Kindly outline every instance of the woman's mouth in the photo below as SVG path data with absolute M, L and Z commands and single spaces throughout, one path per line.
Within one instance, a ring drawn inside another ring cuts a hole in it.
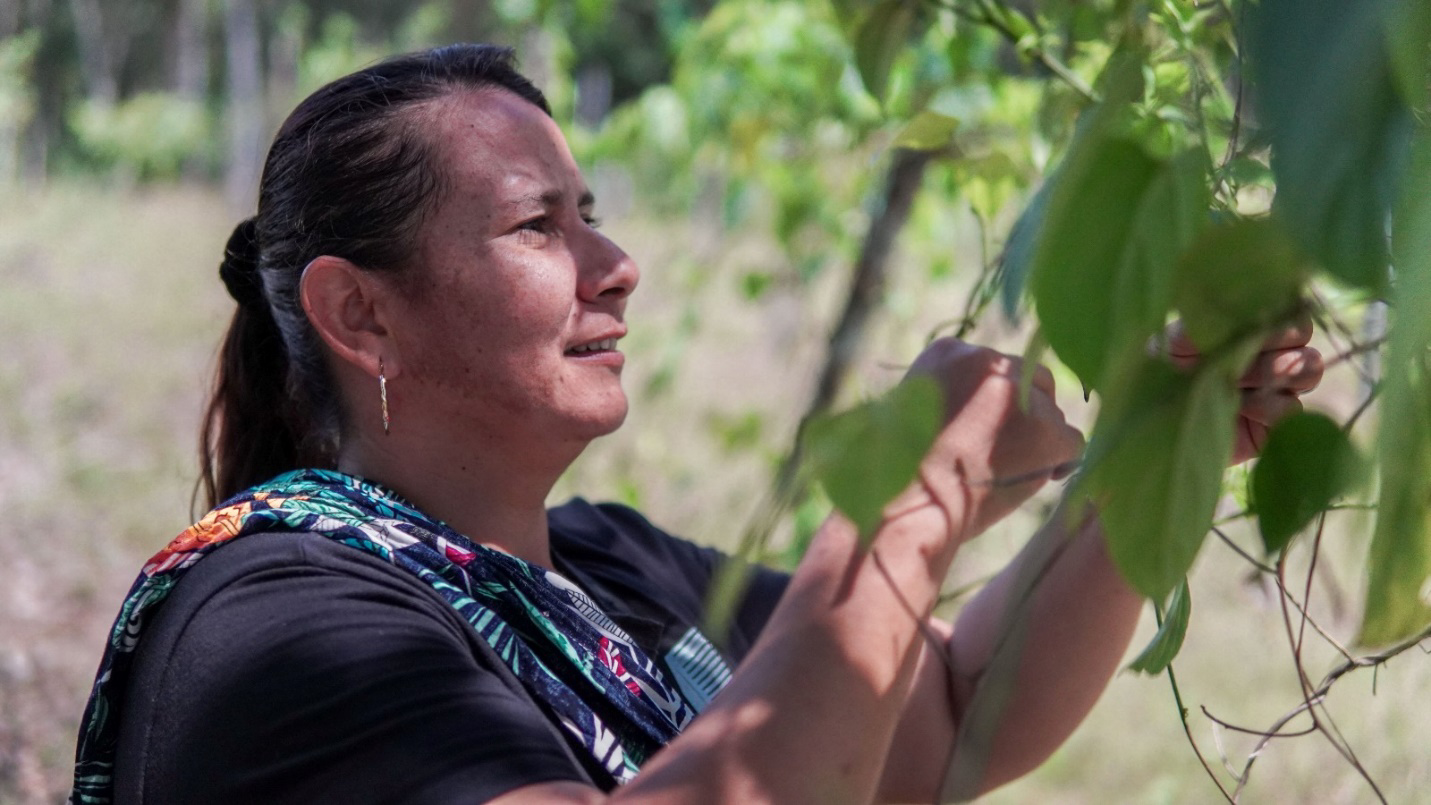
M 617 342 L 617 338 L 606 338 L 578 345 L 567 350 L 565 354 L 572 355 L 579 355 L 597 352 L 614 350 Z

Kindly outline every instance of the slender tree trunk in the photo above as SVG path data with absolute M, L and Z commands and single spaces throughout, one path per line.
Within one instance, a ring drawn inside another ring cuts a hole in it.
M 22 6 L 21 0 L 0 0 L 0 39 L 12 36 L 19 32 Z
M 209 81 L 209 54 L 207 42 L 209 27 L 209 0 L 177 0 L 177 8 L 173 26 L 174 48 L 173 53 L 171 87 L 176 94 L 188 100 L 203 101 L 207 92 Z
M 80 63 L 89 99 L 104 106 L 111 106 L 118 100 L 119 88 L 116 36 L 107 35 L 100 0 L 70 0 L 69 4 L 79 47 Z
M 193 104 L 201 105 L 205 104 L 210 78 L 210 64 L 208 44 L 209 18 L 209 0 L 178 0 L 172 29 L 171 88 L 177 96 Z M 189 157 L 181 168 L 185 179 L 196 181 L 203 177 L 205 166 L 202 157 Z
M 227 0 L 225 7 L 225 38 L 226 46 L 227 122 L 229 137 L 229 148 L 225 187 L 226 198 L 233 209 L 241 214 L 252 210 L 264 153 L 263 137 L 266 130 L 262 92 L 261 57 L 257 13 L 254 0 Z
M 844 309 L 830 336 L 824 365 L 792 445 L 777 471 L 771 493 L 753 517 L 744 539 L 748 545 L 762 544 L 780 517 L 802 494 L 804 485 L 799 472 L 802 460 L 802 436 L 806 422 L 830 408 L 851 371 L 860 345 L 866 337 L 868 326 L 883 299 L 888 280 L 888 264 L 896 238 L 905 225 L 928 165 L 935 155 L 931 152 L 895 149 L 878 210 L 874 213 L 853 272 Z
M 894 153 L 880 209 L 876 211 L 855 266 L 845 308 L 830 338 L 827 359 L 807 412 L 807 417 L 829 409 L 850 371 L 859 346 L 864 339 L 869 321 L 883 298 L 888 278 L 888 262 L 896 237 L 905 225 L 928 164 L 933 157 L 932 152 L 898 149 Z
M 63 111 L 65 102 L 63 80 L 69 61 L 55 42 L 56 22 L 54 18 L 58 13 L 52 0 L 26 0 L 23 17 L 28 27 L 40 29 L 42 37 L 32 73 L 32 83 L 36 100 L 36 111 L 21 135 L 19 173 L 23 182 L 39 185 L 47 180 L 49 145 L 63 128 Z

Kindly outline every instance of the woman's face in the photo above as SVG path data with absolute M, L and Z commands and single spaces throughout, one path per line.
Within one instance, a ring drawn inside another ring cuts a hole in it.
M 391 385 L 397 420 L 402 409 L 438 417 L 457 434 L 473 427 L 478 438 L 557 440 L 581 445 L 620 426 L 628 403 L 619 380 L 625 356 L 614 345 L 627 332 L 623 320 L 625 302 L 640 276 L 631 258 L 594 228 L 593 199 L 557 126 L 542 110 L 504 90 L 457 93 L 439 101 L 421 134 L 435 144 L 444 181 L 443 198 L 420 230 L 417 265 L 406 276 L 392 329 L 404 367 Z

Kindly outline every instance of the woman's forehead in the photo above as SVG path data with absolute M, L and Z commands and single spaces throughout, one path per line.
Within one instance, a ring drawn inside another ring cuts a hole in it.
M 511 203 L 539 203 L 552 193 L 581 193 L 579 172 L 562 135 L 552 119 L 536 106 L 505 90 L 485 90 L 458 93 L 448 97 L 434 117 L 434 132 L 444 156 L 445 168 L 460 194 L 463 184 L 471 191 L 496 200 L 501 207 Z

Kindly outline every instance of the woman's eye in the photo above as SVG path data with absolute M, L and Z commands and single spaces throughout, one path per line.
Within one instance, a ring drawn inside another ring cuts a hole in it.
M 582 216 L 584 222 L 591 228 L 599 228 L 602 222 L 601 219 L 593 215 L 588 214 Z
M 542 233 L 547 233 L 550 228 L 550 219 L 544 215 L 521 223 L 518 227 L 519 230 L 532 231 Z

